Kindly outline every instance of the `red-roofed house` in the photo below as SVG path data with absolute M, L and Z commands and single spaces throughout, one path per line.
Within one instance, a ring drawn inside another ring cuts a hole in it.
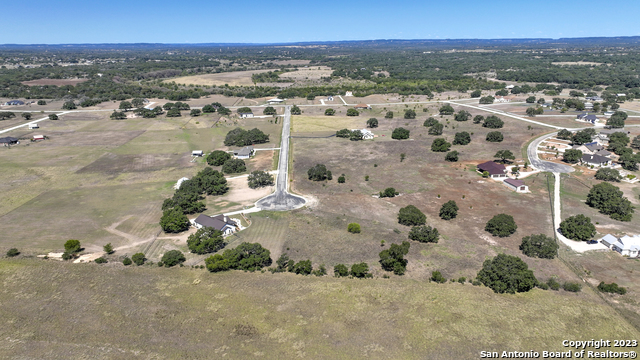
M 516 191 L 517 192 L 527 192 L 529 187 L 525 185 L 524 181 L 516 179 L 507 179 L 503 181 L 504 184 L 511 189 Z
M 488 172 L 491 178 L 505 178 L 507 177 L 505 165 L 497 163 L 493 161 L 489 161 L 484 163 L 477 165 L 477 169 L 481 173 L 485 171 Z

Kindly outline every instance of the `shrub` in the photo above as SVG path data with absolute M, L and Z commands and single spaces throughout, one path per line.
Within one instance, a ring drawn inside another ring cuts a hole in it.
M 408 238 L 415 241 L 426 243 L 437 243 L 439 239 L 439 233 L 437 229 L 430 226 L 414 226 L 409 233 Z
M 330 108 L 327 108 L 324 113 L 324 115 L 328 116 L 332 116 L 335 115 L 335 110 Z
M 363 262 L 361 263 L 353 264 L 351 268 L 350 275 L 357 278 L 369 278 L 373 276 L 369 272 L 369 268 L 367 263 Z
M 346 113 L 347 116 L 359 116 L 359 114 L 358 110 L 351 108 L 352 109 L 348 109 Z
M 71 254 L 79 252 L 81 249 L 81 245 L 79 240 L 76 240 L 73 239 L 66 241 L 64 245 L 65 251 Z
M 492 131 L 494 132 L 489 132 L 486 137 L 486 141 L 493 142 L 502 142 L 503 140 L 503 135 L 501 132 L 497 131 Z
M 593 237 L 596 233 L 595 226 L 591 223 L 591 219 L 582 214 L 578 214 L 570 217 L 561 222 L 559 228 L 562 235 L 570 239 L 578 241 L 587 241 Z
M 416 112 L 412 109 L 406 109 L 404 112 L 404 119 L 415 119 L 416 117 Z
M 344 175 L 340 175 L 342 176 L 338 177 L 338 183 L 345 183 L 346 179 Z
M 498 129 L 496 128 L 501 128 L 504 126 L 504 122 L 501 119 L 494 115 L 489 115 L 491 116 L 486 117 L 484 121 L 482 126 L 484 127 Z
M 212 166 L 220 166 L 224 164 L 227 160 L 231 159 L 231 154 L 221 150 L 215 150 L 210 153 L 206 158 L 207 163 Z
M 143 253 L 135 253 L 131 258 L 134 263 L 138 266 L 140 266 L 144 264 L 147 259 Z
M 553 278 L 549 278 L 546 283 L 551 290 L 558 291 L 560 288 L 560 283 L 556 280 Z
M 432 282 L 441 283 L 446 283 L 447 280 L 442 275 L 439 271 L 433 271 L 430 279 Z
M 457 162 L 459 158 L 459 152 L 454 150 L 455 151 L 448 152 L 445 157 L 445 161 L 452 162 Z
M 440 210 L 439 215 L 443 220 L 449 220 L 454 218 L 457 216 L 457 212 L 459 209 L 455 201 L 451 200 L 443 204 Z
M 108 262 L 108 260 L 107 259 L 103 257 L 100 257 L 94 260 L 94 261 L 99 264 L 103 264 Z
M 504 254 L 500 254 L 492 259 L 488 259 L 484 261 L 482 269 L 478 272 L 477 277 L 479 281 L 497 293 L 505 293 L 526 292 L 535 287 L 538 282 L 533 273 L 528 267 L 526 263 L 517 257 Z
M 12 248 L 8 250 L 6 254 L 7 257 L 14 257 L 20 254 L 20 251 L 16 248 Z
M 450 150 L 451 144 L 447 142 L 444 138 L 437 138 L 432 142 L 431 149 L 432 151 L 437 152 L 446 152 Z
M 107 244 L 103 246 L 103 251 L 108 254 L 112 254 L 114 251 L 113 247 L 111 243 L 107 243 Z
M 537 287 L 543 290 L 548 290 L 549 288 L 549 287 L 546 283 L 542 282 L 538 282 Z
M 398 218 L 398 222 L 403 225 L 411 226 L 424 225 L 426 222 L 426 215 L 419 210 L 419 209 L 412 205 L 407 206 L 399 210 Z
M 163 255 L 161 260 L 165 267 L 171 267 L 182 263 L 187 260 L 186 259 L 184 255 L 181 251 L 177 250 L 171 250 L 169 251 L 168 251 Z
M 392 244 L 389 249 L 384 250 L 379 253 L 381 267 L 386 271 L 393 271 L 397 275 L 403 275 L 406 270 L 406 266 L 408 262 L 403 256 L 407 254 L 411 244 L 407 241 L 403 241 L 402 245 Z
M 337 277 L 345 277 L 349 275 L 349 271 L 346 265 L 342 264 L 338 264 L 334 266 L 334 275 Z
M 410 135 L 410 130 L 404 129 L 406 128 L 398 127 L 400 128 L 395 128 L 392 133 L 392 139 L 396 139 L 400 140 L 404 139 L 408 139 Z
M 379 197 L 381 198 L 388 197 L 394 197 L 399 194 L 395 189 L 396 188 L 389 187 L 379 193 Z
M 318 181 L 331 180 L 331 172 L 327 170 L 325 165 L 321 164 L 317 164 L 317 165 L 313 167 L 308 170 L 308 179 L 314 181 Z
M 563 287 L 563 290 L 571 292 L 580 292 L 582 287 L 580 284 L 572 282 L 565 282 L 562 287 Z
M 128 257 L 125 257 L 122 262 L 123 264 L 123 265 L 127 266 L 132 264 L 132 260 Z
M 312 270 L 312 264 L 310 260 L 303 260 L 296 263 L 293 267 L 292 272 L 302 275 L 307 275 L 311 274 Z
M 255 271 L 271 265 L 272 261 L 270 257 L 270 251 L 264 248 L 259 243 L 247 243 L 245 242 L 233 249 L 226 249 L 222 255 L 216 254 L 204 260 L 209 271 L 214 272 L 236 269 L 236 270 Z
M 387 119 L 391 119 L 395 116 L 394 115 L 393 111 L 387 111 L 385 115 L 385 118 Z
M 348 232 L 353 233 L 360 233 L 361 231 L 360 225 L 357 223 L 352 223 L 348 224 Z
M 48 116 L 50 120 L 57 120 L 60 118 L 55 114 L 51 114 Z
M 533 235 L 527 236 L 522 238 L 522 242 L 520 246 L 520 250 L 526 255 L 530 257 L 534 257 L 546 259 L 552 259 L 556 257 L 559 246 L 554 239 L 542 234 L 537 235 Z
M 618 286 L 616 283 L 606 284 L 602 281 L 597 287 L 601 292 L 614 293 L 622 295 L 626 294 L 627 290 L 626 288 Z
M 512 234 L 516 231 L 517 227 L 516 223 L 511 215 L 503 214 L 498 214 L 488 221 L 485 227 L 485 231 L 490 232 L 493 236 L 506 237 Z
M 456 133 L 454 138 L 453 145 L 466 145 L 470 143 L 471 141 L 470 135 L 468 132 L 464 131 L 462 132 Z
M 67 110 L 72 110 L 77 109 L 77 107 L 73 101 L 68 101 L 63 104 L 62 109 Z

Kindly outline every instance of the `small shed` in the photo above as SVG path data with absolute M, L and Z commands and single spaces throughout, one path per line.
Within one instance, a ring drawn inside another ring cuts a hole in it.
M 38 129 L 39 127 L 40 126 L 36 123 L 31 123 L 33 124 L 28 124 L 28 128 L 31 129 Z
M 44 137 L 44 135 L 34 135 L 33 137 L 33 141 L 38 141 L 46 139 Z
M 283 100 L 278 98 L 275 98 L 267 100 L 267 103 L 271 105 L 276 104 L 280 104 L 285 101 Z
M 367 104 L 361 103 L 363 104 L 359 104 L 353 107 L 356 109 L 372 109 L 370 108 L 372 107 Z
M 193 150 L 192 152 L 192 156 L 200 156 L 200 158 L 204 154 L 202 150 Z
M 508 187 L 513 190 L 517 192 L 528 192 L 528 186 L 525 185 L 524 181 L 516 179 L 505 179 L 503 183 Z
M 254 116 L 254 114 L 252 113 L 239 113 L 239 116 L 242 118 L 253 118 Z

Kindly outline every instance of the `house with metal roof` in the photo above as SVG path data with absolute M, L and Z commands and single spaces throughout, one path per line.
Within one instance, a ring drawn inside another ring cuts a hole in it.
M 7 102 L 3 105 L 9 106 L 14 105 L 24 105 L 25 103 L 23 101 L 19 100 L 11 100 Z
M 249 159 L 251 155 L 253 155 L 255 151 L 253 147 L 254 146 L 248 146 L 239 150 L 235 150 L 233 153 L 236 158 L 239 159 Z
M 493 161 L 489 161 L 484 163 L 477 165 L 477 168 L 480 173 L 483 173 L 484 171 L 488 172 L 491 178 L 506 178 L 507 176 L 506 171 L 506 167 L 502 164 L 497 163 Z
M 599 122 L 599 118 L 596 115 L 592 114 L 584 113 L 580 113 L 582 114 L 577 115 L 577 120 L 579 120 L 587 122 L 594 124 L 598 122 Z
M 602 244 L 608 247 L 612 250 L 619 252 L 622 256 L 637 257 L 640 255 L 640 235 L 630 236 L 626 235 L 620 238 L 618 238 L 610 234 L 608 234 L 599 240 Z
M 274 104 L 280 104 L 285 101 L 283 100 L 278 98 L 275 98 L 267 100 L 267 103 L 271 105 Z
M 511 189 L 517 192 L 529 192 L 528 187 L 529 186 L 525 185 L 524 181 L 517 179 L 512 179 L 508 178 L 503 181 L 503 184 L 510 188 Z
M 612 165 L 612 161 L 610 158 L 594 154 L 584 154 L 581 159 L 582 164 L 600 167 Z
M 210 227 L 220 231 L 225 235 L 231 234 L 237 230 L 237 225 L 235 221 L 224 215 L 219 215 L 212 217 L 202 214 L 200 214 L 197 218 L 191 221 L 194 226 L 198 229 L 204 227 Z

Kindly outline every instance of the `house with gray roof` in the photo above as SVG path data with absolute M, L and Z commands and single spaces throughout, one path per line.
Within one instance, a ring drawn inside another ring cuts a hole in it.
M 212 217 L 202 214 L 200 214 L 197 218 L 191 221 L 194 226 L 199 229 L 203 227 L 210 227 L 220 231 L 225 235 L 229 235 L 237 230 L 237 225 L 235 221 L 224 215 L 219 215 Z
M 583 121 L 588 122 L 594 124 L 598 122 L 599 122 L 599 120 L 597 116 L 593 114 L 584 113 L 580 113 L 582 114 L 577 115 L 577 119 Z
M 14 137 L 2 137 L 4 138 L 0 138 L 0 144 L 4 145 L 2 146 L 7 146 L 17 144 L 19 144 L 19 139 Z
M 592 143 L 588 143 L 580 145 L 576 145 L 572 146 L 572 149 L 580 150 L 583 154 L 587 154 L 591 155 L 595 153 L 604 149 L 604 147 L 596 142 L 590 142 Z
M 608 234 L 599 240 L 602 244 L 608 247 L 612 250 L 619 252 L 622 256 L 637 257 L 640 255 L 640 235 L 628 236 L 628 235 L 618 238 L 610 234 Z
M 601 167 L 605 166 L 609 166 L 612 164 L 612 160 L 610 158 L 594 154 L 592 155 L 588 154 L 584 154 L 581 159 L 582 164 L 593 166 Z
M 254 146 L 248 146 L 239 150 L 235 150 L 233 153 L 236 158 L 239 159 L 248 159 L 253 155 L 255 151 L 253 147 Z

